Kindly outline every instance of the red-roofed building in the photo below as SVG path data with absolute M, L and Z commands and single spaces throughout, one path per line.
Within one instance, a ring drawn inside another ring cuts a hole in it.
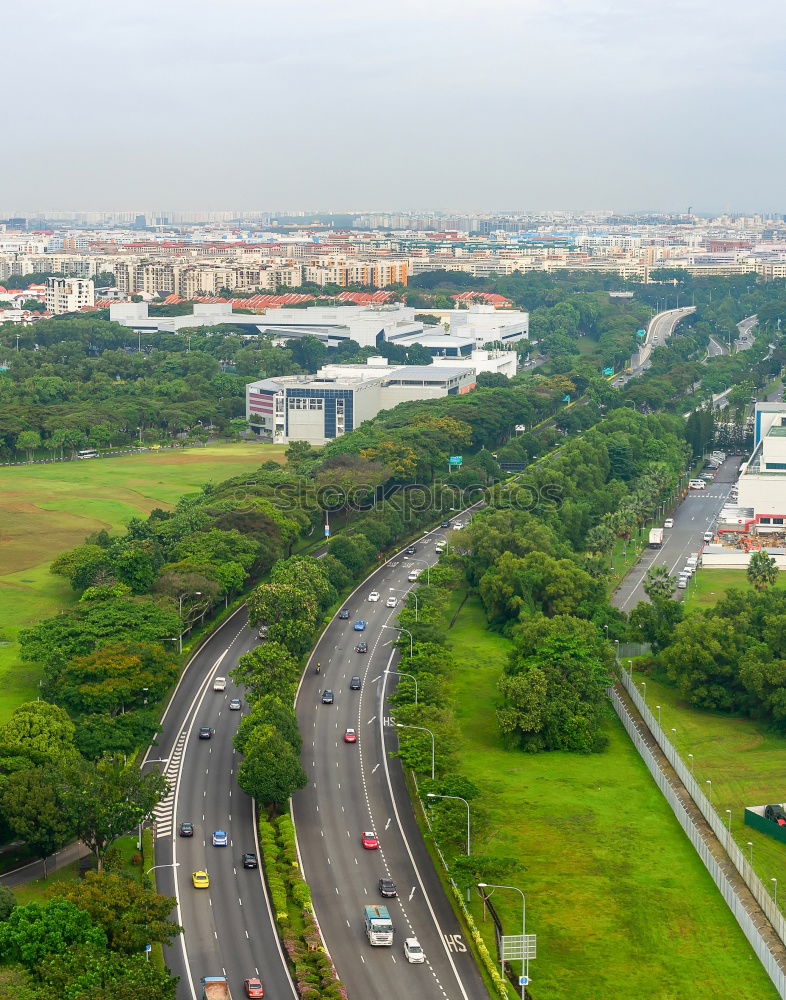
M 488 293 L 469 291 L 453 295 L 456 306 L 463 305 L 469 306 L 473 304 L 479 304 L 490 305 L 497 309 L 504 309 L 514 307 L 512 301 L 501 295 L 494 293 Z

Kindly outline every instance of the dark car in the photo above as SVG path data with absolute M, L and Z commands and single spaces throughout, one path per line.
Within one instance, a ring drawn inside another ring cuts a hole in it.
M 213 731 L 210 727 L 203 727 L 205 726 L 199 728 L 198 737 L 200 740 L 204 740 L 211 739 Z
M 384 877 L 378 880 L 378 888 L 381 896 L 388 898 L 392 898 L 397 896 L 397 891 L 395 883 L 392 879 Z
M 256 854 L 251 852 L 247 852 L 242 854 L 242 864 L 244 869 L 256 869 L 258 865 Z
M 450 522 L 448 521 L 444 521 L 440 523 L 440 527 L 444 529 L 449 528 L 450 524 Z
M 778 804 L 768 804 L 765 809 L 765 819 L 775 823 L 782 827 L 786 826 L 786 813 L 782 807 Z
M 361 690 L 361 678 L 356 675 L 351 677 L 350 685 L 349 686 L 351 690 Z
M 323 704 L 333 704 L 334 700 L 334 696 L 332 690 L 325 689 L 322 694 L 321 700 Z
M 407 555 L 413 555 L 417 552 L 416 546 L 412 545 L 412 546 L 407 547 L 406 551 L 405 549 Z
M 180 837 L 194 837 L 194 829 L 193 822 L 185 821 L 180 823 L 178 832 Z
M 366 642 L 359 642 L 355 647 L 355 651 L 358 653 L 368 653 L 368 646 Z
M 351 613 L 349 609 L 342 609 L 338 614 L 338 618 L 341 620 L 349 620 Z

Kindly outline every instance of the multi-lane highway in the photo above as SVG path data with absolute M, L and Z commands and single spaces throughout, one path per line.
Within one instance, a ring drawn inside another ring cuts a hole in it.
M 631 358 L 630 370 L 620 375 L 611 382 L 614 386 L 621 387 L 632 377 L 638 377 L 649 365 L 650 353 L 656 348 L 664 345 L 667 339 L 673 332 L 677 324 L 686 316 L 694 311 L 694 306 L 673 309 L 656 314 L 651 320 L 647 330 L 647 335 L 643 345 Z
M 252 803 L 239 789 L 235 780 L 238 760 L 231 742 L 243 712 L 228 710 L 229 699 L 244 696 L 228 678 L 225 692 L 213 692 L 213 676 L 226 676 L 239 657 L 254 647 L 256 638 L 246 625 L 246 609 L 241 609 L 210 637 L 189 664 L 166 711 L 158 744 L 147 752 L 145 768 L 160 768 L 170 780 L 171 792 L 155 813 L 156 864 L 166 866 L 157 871 L 159 891 L 178 897 L 176 919 L 186 931 L 166 955 L 167 964 L 180 978 L 177 1000 L 201 1000 L 200 978 L 206 975 L 227 975 L 234 996 L 243 996 L 243 979 L 260 975 L 268 997 L 278 1000 L 296 997 L 273 923 L 261 871 L 243 869 L 240 855 L 245 852 L 257 852 Z M 209 889 L 194 889 L 190 874 L 204 868 L 210 875 Z M 227 847 L 212 847 L 212 832 L 220 828 L 229 834 Z M 178 837 L 178 826 L 183 820 L 194 823 L 193 838 Z M 211 740 L 199 740 L 198 729 L 205 726 L 215 730 Z
M 741 458 L 735 455 L 727 459 L 705 490 L 689 491 L 673 515 L 674 527 L 664 530 L 664 542 L 660 549 L 645 549 L 640 560 L 627 576 L 611 600 L 614 605 L 627 613 L 631 612 L 641 600 L 648 600 L 642 588 L 647 571 L 654 564 L 667 565 L 670 574 L 677 576 L 691 552 L 698 552 L 702 549 L 704 532 L 712 528 L 729 494 L 732 484 L 736 480 Z
M 348 620 L 333 619 L 318 642 L 298 693 L 297 712 L 304 743 L 302 762 L 310 782 L 293 797 L 293 811 L 305 876 L 310 884 L 317 917 L 331 957 L 353 1000 L 405 996 L 428 1000 L 479 1000 L 488 996 L 454 913 L 443 891 L 416 825 L 399 760 L 389 756 L 398 743 L 385 698 L 392 678 L 385 669 L 406 669 L 406 657 L 391 649 L 397 613 L 409 587 L 408 575 L 414 570 L 426 574 L 426 563 L 435 563 L 435 540 L 450 534 L 450 529 L 431 532 L 416 543 L 416 554 L 396 556 L 381 567 L 343 605 L 352 612 Z M 393 947 L 372 947 L 364 935 L 363 907 L 377 902 L 388 906 L 395 929 Z M 424 965 L 408 965 L 402 952 L 405 937 L 417 936 L 428 959 Z M 378 879 L 392 877 L 398 888 L 398 898 L 385 900 L 378 893 Z M 365 850 L 361 844 L 361 832 L 375 830 L 380 840 L 380 850 Z M 335 700 L 331 706 L 320 703 L 323 689 L 332 689 Z M 343 742 L 347 727 L 359 734 L 357 743 Z M 349 690 L 353 674 L 362 677 L 361 690 Z M 354 650 L 359 640 L 369 643 L 366 655 Z M 367 622 L 364 632 L 354 631 L 353 624 L 361 618 Z M 399 608 L 386 607 L 390 595 L 399 598 Z M 379 602 L 367 600 L 371 591 L 379 592 Z M 319 677 L 312 670 L 316 662 L 322 663 Z

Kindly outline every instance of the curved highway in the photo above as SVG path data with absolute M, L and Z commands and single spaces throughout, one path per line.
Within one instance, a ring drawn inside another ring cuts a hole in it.
M 398 745 L 385 700 L 389 670 L 398 667 L 399 653 L 391 648 L 398 611 L 411 582 L 407 579 L 412 570 L 426 574 L 426 565 L 436 562 L 435 541 L 451 532 L 438 528 L 417 541 L 415 555 L 397 554 L 364 582 L 342 605 L 352 612 L 349 620 L 334 618 L 318 641 L 298 692 L 297 715 L 304 742 L 302 762 L 310 783 L 293 797 L 293 812 L 304 873 L 310 886 L 318 921 L 332 959 L 353 1000 L 405 996 L 428 1000 L 480 1000 L 488 996 L 450 904 L 442 888 L 415 821 L 399 760 L 388 756 Z M 364 934 L 363 907 L 373 903 L 388 905 L 394 927 L 394 947 L 372 947 Z M 409 965 L 402 952 L 405 937 L 417 936 L 427 958 L 423 965 Z M 393 878 L 399 897 L 384 900 L 377 891 L 380 877 Z M 371 829 L 379 836 L 379 850 L 365 850 L 361 844 L 361 834 Z M 321 694 L 326 687 L 334 691 L 334 704 L 321 704 Z M 344 743 L 345 729 L 353 728 L 358 735 L 357 743 Z M 355 645 L 363 639 L 368 643 L 368 654 L 355 652 Z M 352 675 L 361 676 L 361 690 L 350 690 Z M 368 622 L 364 632 L 354 631 L 353 624 L 361 618 Z M 385 606 L 391 594 L 399 599 L 398 609 Z M 380 595 L 379 602 L 369 602 L 368 594 L 375 589 Z M 314 675 L 312 663 L 321 662 L 321 675 Z M 400 666 L 406 670 L 406 653 Z
M 155 811 L 156 865 L 180 865 L 175 869 L 166 866 L 157 872 L 158 891 L 177 896 L 178 904 L 174 919 L 184 927 L 184 934 L 166 953 L 167 964 L 180 979 L 177 1000 L 201 1000 L 200 977 L 210 975 L 227 975 L 234 999 L 244 996 L 243 979 L 259 975 L 271 1000 L 296 997 L 280 946 L 260 869 L 243 869 L 241 857 L 244 852 L 258 852 L 252 802 L 236 785 L 237 758 L 231 741 L 244 711 L 229 711 L 229 699 L 244 696 L 227 675 L 239 657 L 256 646 L 256 638 L 246 625 L 246 613 L 243 607 L 211 636 L 191 660 L 167 708 L 157 744 L 148 751 L 143 766 L 160 768 L 170 781 L 170 793 Z M 209 889 L 194 889 L 190 875 L 197 869 L 206 869 L 210 877 Z M 212 832 L 220 828 L 229 834 L 227 847 L 212 847 Z M 184 820 L 194 823 L 193 838 L 178 837 L 178 825 Z M 227 676 L 226 691 L 213 692 L 213 676 Z M 199 740 L 198 731 L 203 725 L 215 730 L 211 740 Z

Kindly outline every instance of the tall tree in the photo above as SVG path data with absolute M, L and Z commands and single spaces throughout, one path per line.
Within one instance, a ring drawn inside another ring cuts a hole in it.
M 774 559 L 764 549 L 753 553 L 750 559 L 746 574 L 749 582 L 757 591 L 761 592 L 775 585 L 778 573 L 778 568 Z
M 73 828 L 61 806 L 58 775 L 49 767 L 18 772 L 9 776 L 3 786 L 1 800 L 6 822 L 25 843 L 34 855 L 42 860 L 45 880 L 47 876 L 47 858 L 67 844 L 74 834 Z
M 669 574 L 668 567 L 664 564 L 656 564 L 649 567 L 647 571 L 643 588 L 648 597 L 652 600 L 658 598 L 665 599 L 670 598 L 674 591 L 676 584 L 676 578 Z
M 151 813 L 156 804 L 164 797 L 168 786 L 163 776 L 153 773 L 144 774 L 136 768 L 125 768 L 121 761 L 104 760 L 94 764 L 79 764 L 68 771 L 60 791 L 64 812 L 79 838 L 96 858 L 99 871 L 103 870 L 104 855 L 116 839 Z
M 243 760 L 238 771 L 238 782 L 241 788 L 258 802 L 267 805 L 284 805 L 293 792 L 305 786 L 307 777 L 291 744 L 273 726 L 263 725 L 256 728 L 246 740 Z

